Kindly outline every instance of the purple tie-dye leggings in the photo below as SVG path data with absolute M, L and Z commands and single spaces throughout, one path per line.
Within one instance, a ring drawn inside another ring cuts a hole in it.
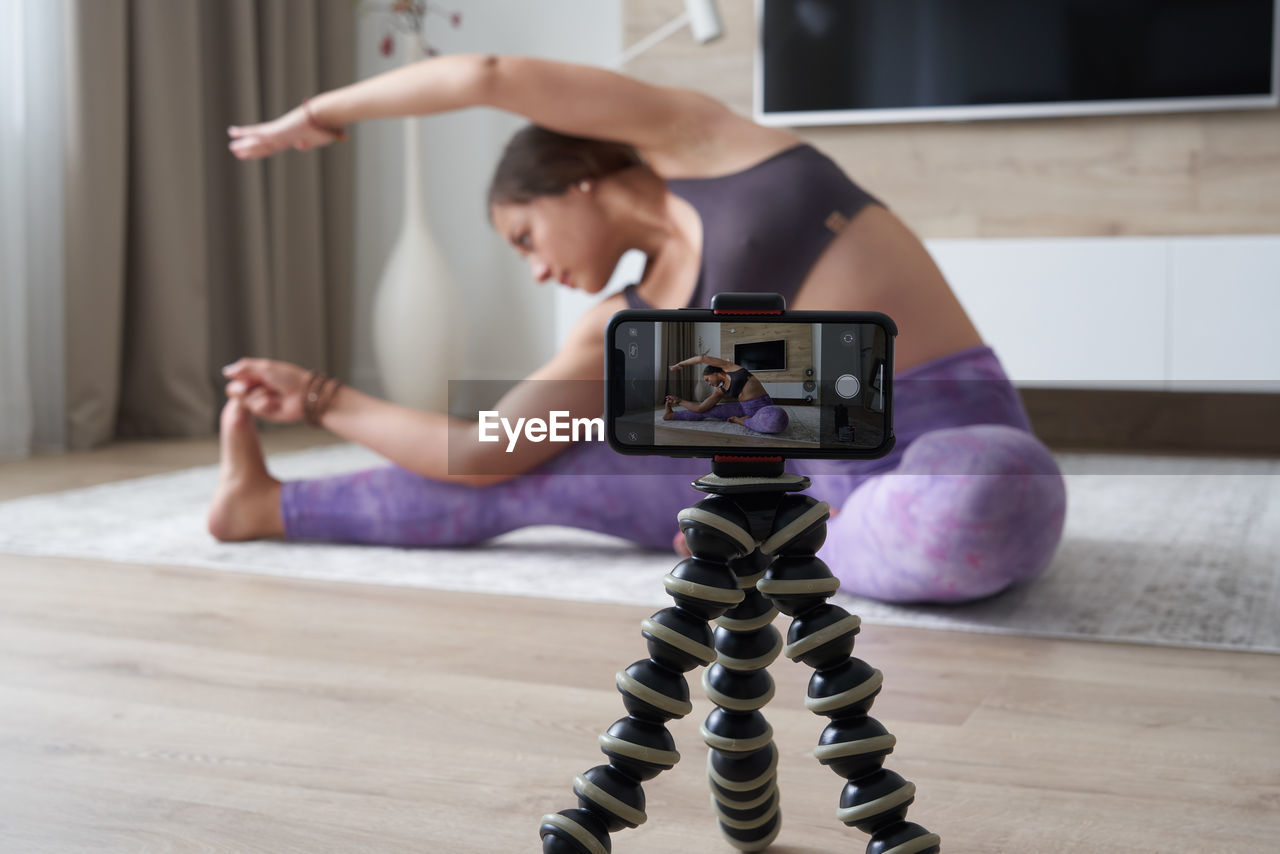
M 716 405 L 703 413 L 687 409 L 680 409 L 673 412 L 674 420 L 692 421 L 707 420 L 727 421 L 731 417 L 741 417 L 745 419 L 741 424 L 756 432 L 768 434 L 780 433 L 788 426 L 789 416 L 783 408 L 775 405 L 771 397 L 767 394 L 745 401 L 736 401 Z
M 787 468 L 813 478 L 809 493 L 838 509 L 820 554 L 850 593 L 886 601 L 958 602 L 987 596 L 1039 574 L 1049 563 L 1061 539 L 1066 503 L 1063 478 L 1050 452 L 1033 435 L 1019 397 L 989 347 L 975 347 L 899 373 L 895 378 L 894 416 L 897 445 L 891 455 L 872 461 L 795 460 Z M 659 459 L 618 455 L 602 442 L 577 443 L 534 471 L 496 485 L 478 488 L 435 481 L 392 466 L 332 477 L 284 483 L 282 513 L 288 538 L 420 547 L 473 544 L 520 527 L 544 524 L 569 525 L 618 536 L 652 548 L 668 549 L 677 530 L 676 513 L 704 497 L 688 483 L 710 469 L 706 460 L 661 460 L 661 473 L 653 473 Z

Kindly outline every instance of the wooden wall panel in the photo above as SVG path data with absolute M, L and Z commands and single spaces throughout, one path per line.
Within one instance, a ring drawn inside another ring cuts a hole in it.
M 837 160 L 854 178 L 888 204 L 924 237 L 1000 237 L 1280 233 L 1280 109 L 1159 115 L 805 128 L 797 132 Z M 700 89 L 750 116 L 755 37 L 754 0 L 719 0 L 726 33 L 720 41 L 699 47 L 685 29 L 629 64 L 628 73 L 654 83 Z M 624 0 L 625 43 L 630 45 L 682 11 L 683 0 Z

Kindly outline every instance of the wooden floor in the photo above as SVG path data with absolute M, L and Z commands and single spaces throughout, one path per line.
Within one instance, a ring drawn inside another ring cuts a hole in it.
M 637 625 L 650 609 L 269 578 L 223 572 L 0 556 L 0 852 L 309 852 L 535 852 L 540 815 L 573 806 L 572 776 L 603 761 L 595 736 L 623 714 L 612 674 L 645 654 Z M 885 672 L 885 687 L 873 711 L 900 739 L 889 765 L 919 786 L 911 817 L 942 835 L 946 852 L 1247 852 L 1275 850 L 1280 834 L 1280 657 L 865 626 L 856 653 Z M 867 837 L 834 821 L 841 781 L 809 755 L 824 721 L 801 706 L 808 669 L 781 660 L 773 668 L 779 692 L 768 713 L 779 743 L 784 826 L 773 853 L 862 852 Z M 615 853 L 727 851 L 710 816 L 698 722 L 709 708 L 694 679 L 695 713 L 671 726 L 685 761 L 645 786 L 649 823 L 613 836 Z M 124 448 L 0 467 L 0 484 L 8 497 L 210 460 L 214 450 L 199 442 Z M 277 448 L 310 440 L 279 436 Z

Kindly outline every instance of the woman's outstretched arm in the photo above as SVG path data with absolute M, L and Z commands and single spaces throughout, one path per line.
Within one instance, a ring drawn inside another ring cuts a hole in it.
M 428 115 L 484 105 L 524 116 L 536 124 L 570 135 L 616 140 L 633 145 L 661 175 L 668 171 L 698 173 L 700 168 L 733 169 L 739 160 L 750 163 L 796 140 L 787 131 L 759 126 L 710 97 L 690 90 L 652 85 L 597 67 L 525 57 L 462 54 L 424 60 L 320 95 L 274 121 L 230 129 L 232 152 L 244 160 L 261 157 L 289 148 L 308 148 L 335 140 L 337 130 L 359 121 L 409 115 Z
M 481 442 L 478 422 L 407 408 L 345 386 L 337 391 L 321 418 L 321 426 L 346 439 L 369 448 L 403 468 L 434 479 L 474 486 L 493 485 L 530 470 L 568 448 L 564 442 L 518 440 L 513 442 L 500 424 L 488 432 L 498 440 Z M 587 314 L 561 350 L 549 362 L 510 390 L 494 407 L 510 427 L 525 419 L 539 418 L 549 422 L 553 412 L 567 413 L 563 418 L 598 418 L 603 412 L 603 326 L 618 307 L 607 299 Z M 310 373 L 296 365 L 272 360 L 245 358 L 226 367 L 227 396 L 240 399 L 255 416 L 286 424 L 301 420 Z
M 676 397 L 674 401 L 676 405 L 680 405 L 686 409 L 695 412 L 705 412 L 715 407 L 725 396 L 721 389 L 715 388 L 707 398 L 699 402 L 689 401 L 682 398 Z
M 686 359 L 668 367 L 673 371 L 683 367 L 704 363 L 709 364 L 720 369 L 725 370 L 733 367 L 734 363 L 728 361 L 721 358 L 704 355 L 700 355 Z

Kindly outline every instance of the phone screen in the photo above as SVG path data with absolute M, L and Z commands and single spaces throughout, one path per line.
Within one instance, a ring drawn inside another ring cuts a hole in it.
M 885 455 L 892 447 L 892 348 L 896 330 L 890 318 L 871 312 L 789 312 L 774 319 L 718 316 L 709 310 L 623 311 L 614 317 L 607 333 L 607 435 L 611 445 L 623 453 L 691 456 L 740 453 L 781 455 L 792 458 L 871 458 Z

